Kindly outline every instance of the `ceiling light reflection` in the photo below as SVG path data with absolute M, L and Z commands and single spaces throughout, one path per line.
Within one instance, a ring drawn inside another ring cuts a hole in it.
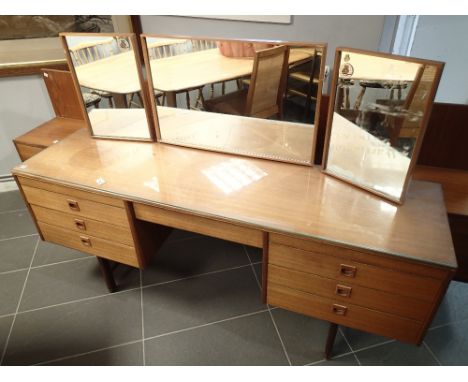
M 225 194 L 229 194 L 242 188 L 264 177 L 268 174 L 256 166 L 244 160 L 238 159 L 231 159 L 202 170 L 202 173 L 217 187 L 222 190 Z

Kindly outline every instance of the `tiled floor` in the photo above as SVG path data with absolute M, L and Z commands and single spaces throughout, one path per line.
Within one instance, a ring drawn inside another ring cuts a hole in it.
M 453 283 L 422 345 L 418 347 L 341 327 L 334 346 L 334 358 L 328 362 L 323 360 L 323 350 L 328 327 L 325 322 L 264 305 L 260 301 L 261 256 L 258 250 L 227 242 L 175 230 L 150 267 L 143 272 L 124 266 L 116 267 L 116 277 L 121 289 L 118 293 L 108 294 L 95 258 L 70 249 L 41 242 L 17 191 L 0 193 L 0 352 L 2 365 L 273 365 L 468 365 L 468 284 Z

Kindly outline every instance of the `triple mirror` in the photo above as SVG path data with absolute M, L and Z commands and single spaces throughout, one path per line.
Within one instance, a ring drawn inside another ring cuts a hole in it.
M 403 203 L 411 172 L 416 160 L 432 106 L 435 93 L 443 67 L 443 63 L 344 48 L 339 48 L 336 53 L 332 94 L 330 101 L 323 165 L 326 173 L 342 179 L 398 203 Z
M 324 44 L 293 43 L 273 41 L 219 40 L 184 37 L 144 35 L 142 41 L 153 113 L 158 141 L 172 144 L 308 165 L 312 165 L 324 68 L 326 49 Z
M 143 83 L 141 64 L 138 54 L 135 34 L 122 34 L 60 33 L 70 69 L 73 75 L 75 86 L 81 97 L 83 113 L 89 126 L 93 136 L 102 138 L 123 139 L 150 141 L 154 140 L 154 129 L 149 126 L 148 121 L 151 121 L 149 109 L 146 105 L 146 94 Z

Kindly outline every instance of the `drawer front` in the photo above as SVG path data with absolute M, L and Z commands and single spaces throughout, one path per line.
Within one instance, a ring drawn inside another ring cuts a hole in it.
M 212 219 L 188 215 L 180 212 L 162 209 L 157 207 L 134 203 L 135 215 L 137 219 L 152 222 L 171 227 L 190 231 L 243 244 L 251 245 L 255 247 L 262 248 L 263 244 L 263 234 L 261 230 L 244 227 Z
M 341 301 L 323 297 L 316 295 L 283 287 L 269 282 L 268 286 L 267 303 L 276 306 L 299 313 L 332 322 L 349 327 L 364 331 L 397 339 L 401 341 L 412 343 L 419 343 L 423 327 L 421 323 L 389 314 L 345 303 Z
M 22 161 L 24 161 L 35 155 L 40 152 L 44 149 L 43 147 L 39 147 L 27 145 L 19 143 L 15 143 L 16 148 L 20 157 Z
M 104 204 L 80 198 L 72 197 L 65 195 L 27 186 L 22 186 L 23 191 L 29 204 L 36 205 L 63 212 L 71 213 L 79 217 L 85 217 L 104 222 L 125 227 L 129 227 L 126 211 L 122 208 Z
M 295 248 L 285 246 L 274 243 L 270 243 L 269 252 L 269 264 L 326 277 L 342 282 L 348 282 L 353 284 L 385 291 L 404 296 L 411 297 L 431 302 L 435 299 L 442 285 L 442 281 L 436 279 L 414 275 L 369 265 L 334 256 L 300 250 Z
M 353 249 L 329 243 L 323 241 L 294 237 L 276 233 L 271 233 L 269 237 L 272 242 L 283 245 L 304 250 L 310 252 L 319 253 L 351 259 L 355 261 L 379 267 L 391 269 L 402 272 L 416 274 L 425 277 L 429 277 L 444 280 L 447 278 L 448 269 L 435 266 L 430 266 L 394 256 L 386 255 L 380 253 L 361 251 L 357 249 Z
M 25 186 L 42 189 L 44 190 L 66 195 L 72 198 L 79 198 L 119 207 L 124 208 L 124 204 L 123 200 L 117 198 L 106 196 L 100 193 L 95 193 L 81 190 L 56 184 L 57 183 L 51 183 L 40 181 L 35 179 L 27 178 L 23 176 L 18 176 L 18 179 L 21 185 L 21 186 Z
M 35 205 L 32 205 L 33 212 L 37 220 L 49 224 L 58 226 L 67 229 L 78 232 L 85 235 L 89 235 L 125 244 L 130 246 L 134 246 L 134 243 L 130 229 L 125 227 L 113 225 L 83 217 L 79 217 L 71 214 L 65 213 Z
M 341 304 L 352 304 L 396 315 L 401 317 L 408 318 L 418 321 L 425 321 L 433 305 L 428 302 L 361 286 L 346 282 L 338 281 L 312 274 L 301 272 L 269 264 L 268 269 L 268 282 L 289 288 L 295 289 L 340 301 Z
M 39 221 L 38 224 L 45 240 L 54 243 L 68 247 L 87 253 L 136 267 L 139 267 L 137 256 L 134 248 L 123 244 L 113 242 L 103 239 L 88 235 L 81 234 L 76 232 L 51 225 Z

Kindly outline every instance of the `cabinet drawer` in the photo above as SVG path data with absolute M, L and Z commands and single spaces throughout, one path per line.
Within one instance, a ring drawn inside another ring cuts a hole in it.
M 74 197 L 70 197 L 66 195 L 27 186 L 22 186 L 23 191 L 29 204 L 36 205 L 63 212 L 71 213 L 76 216 L 89 218 L 125 227 L 129 227 L 126 212 L 123 208 L 117 207 L 96 202 L 81 198 Z
M 133 246 L 134 244 L 131 232 L 128 227 L 117 226 L 83 217 L 79 217 L 72 214 L 65 213 L 35 205 L 32 205 L 33 212 L 37 220 L 49 224 L 57 226 L 84 234 L 122 243 L 128 245 Z
M 160 208 L 137 203 L 134 203 L 135 215 L 137 219 L 151 222 L 175 228 L 191 231 L 209 236 L 262 248 L 263 244 L 263 234 L 261 230 L 241 226 L 212 219 L 191 215 L 183 214 L 185 213 Z
M 41 181 L 35 179 L 27 178 L 23 176 L 18 176 L 18 180 L 21 186 L 27 186 L 66 195 L 73 198 L 80 198 L 101 203 L 115 206 L 119 207 L 124 208 L 124 204 L 123 200 L 117 198 L 106 196 L 101 193 L 97 193 L 86 191 L 81 190 L 70 187 L 63 186 L 58 184 Z
M 269 252 L 269 264 L 326 277 L 342 282 L 348 282 L 353 284 L 385 291 L 403 296 L 412 297 L 426 301 L 431 302 L 435 299 L 442 285 L 442 281 L 436 279 L 414 275 L 361 263 L 350 260 L 329 255 L 300 250 L 295 248 L 285 246 L 274 243 L 270 243 Z
M 428 302 L 357 285 L 343 281 L 338 281 L 328 278 L 280 267 L 273 265 L 268 265 L 268 282 L 289 288 L 311 293 L 337 300 L 342 304 L 353 304 L 411 319 L 419 321 L 424 321 L 430 312 L 432 305 Z
M 81 234 L 76 232 L 51 225 L 39 221 L 38 224 L 45 240 L 54 243 L 68 247 L 87 253 L 136 267 L 139 267 L 139 263 L 137 257 L 134 247 L 129 246 L 88 235 Z
M 437 266 L 430 266 L 407 259 L 395 256 L 349 248 L 318 240 L 301 238 L 275 233 L 271 233 L 269 237 L 272 242 L 279 244 L 312 252 L 341 257 L 367 264 L 399 271 L 406 273 L 410 273 L 426 277 L 436 278 L 442 280 L 446 280 L 449 269 Z
M 269 283 L 268 286 L 267 303 L 276 306 L 299 313 L 332 322 L 349 327 L 364 331 L 397 339 L 405 342 L 414 343 L 419 343 L 422 330 L 422 324 L 415 321 L 357 306 L 350 304 L 346 304 L 339 300 L 335 300 Z

